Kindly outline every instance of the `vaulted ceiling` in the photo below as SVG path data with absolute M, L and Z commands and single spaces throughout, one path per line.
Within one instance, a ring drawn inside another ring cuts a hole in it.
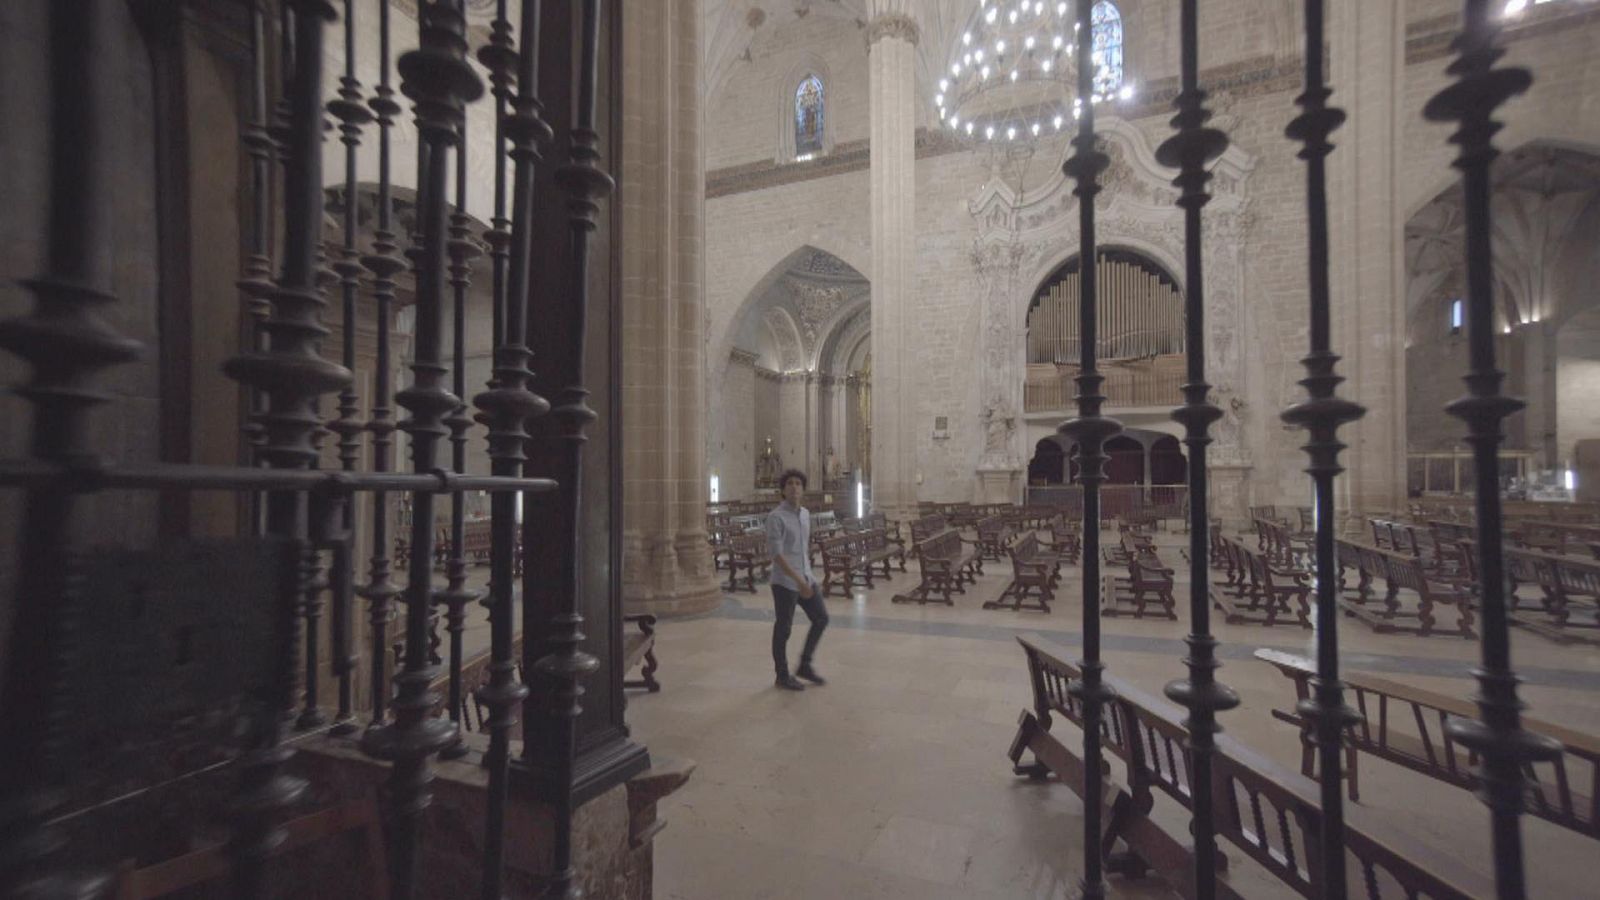
M 1572 241 L 1589 242 L 1592 238 L 1581 225 L 1591 220 L 1600 201 L 1600 157 L 1557 146 L 1534 144 L 1507 153 L 1497 160 L 1493 171 L 1494 191 L 1493 248 L 1498 282 L 1496 299 L 1505 322 L 1512 325 L 1568 316 L 1591 301 L 1586 297 L 1562 296 L 1554 291 L 1558 266 L 1566 259 Z M 1455 185 L 1418 211 L 1406 225 L 1408 318 L 1415 329 L 1418 318 L 1428 316 L 1431 302 L 1458 295 L 1465 289 L 1462 268 L 1464 215 L 1461 189 Z

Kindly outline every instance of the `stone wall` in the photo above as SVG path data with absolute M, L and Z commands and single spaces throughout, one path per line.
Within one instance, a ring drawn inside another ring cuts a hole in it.
M 1304 166 L 1282 130 L 1299 110 L 1298 4 L 1241 1 L 1207 4 L 1201 15 L 1203 82 L 1214 92 L 1209 104 L 1249 167 L 1237 186 L 1239 214 L 1228 224 L 1221 199 L 1207 211 L 1208 334 L 1214 368 L 1217 350 L 1238 355 L 1234 368 L 1210 374 L 1228 416 L 1217 428 L 1234 464 L 1247 465 L 1245 503 L 1297 502 L 1305 493 L 1303 437 L 1282 425 L 1278 413 L 1300 399 L 1308 328 Z M 1354 144 L 1354 124 L 1335 136 L 1335 253 L 1366 243 L 1334 277 L 1335 349 L 1347 358 L 1340 371 L 1350 379 L 1343 393 L 1372 406 L 1360 432 L 1368 461 L 1356 477 L 1375 479 L 1376 497 L 1397 489 L 1408 401 L 1398 384 L 1406 365 L 1395 328 L 1404 301 L 1380 286 L 1404 284 L 1398 251 L 1374 246 L 1356 215 L 1380 216 L 1397 239 L 1403 216 L 1456 180 L 1447 128 L 1422 122 L 1421 105 L 1445 83 L 1449 3 L 1418 0 L 1388 11 L 1362 9 L 1363 19 L 1337 35 L 1391 34 L 1390 41 L 1335 39 L 1342 72 L 1358 72 L 1394 47 L 1402 85 L 1392 136 L 1393 166 L 1376 174 L 1360 168 L 1359 155 L 1381 150 L 1387 137 Z M 914 384 L 901 399 L 912 418 L 920 499 L 970 500 L 984 442 L 982 423 L 987 401 L 980 393 L 985 275 L 977 251 L 1008 231 L 975 215 L 988 187 L 1017 177 L 993 170 L 983 150 L 951 148 L 939 135 L 918 132 Z M 730 142 L 708 156 L 708 303 L 710 315 L 712 417 L 741 415 L 735 395 L 717 396 L 733 325 L 764 279 L 785 256 L 805 244 L 832 252 L 861 271 L 870 271 L 865 164 L 847 151 L 813 163 L 773 167 L 774 139 L 758 133 L 760 90 L 732 87 L 707 102 L 708 143 Z M 1511 29 L 1510 60 L 1535 67 L 1534 92 L 1508 107 L 1503 149 L 1540 137 L 1600 147 L 1600 65 L 1590 57 L 1600 16 L 1559 2 L 1525 14 Z M 774 77 L 813 55 L 827 59 L 837 84 L 829 103 L 867 82 L 840 79 L 847 58 L 865 58 L 864 46 L 838 41 L 841 24 L 798 21 L 779 30 L 783 40 L 754 50 L 750 78 Z M 1129 79 L 1152 96 L 1169 89 L 1176 69 L 1176 12 L 1158 4 L 1126 2 Z M 1141 247 L 1176 271 L 1182 271 L 1176 209 L 1161 219 L 1108 215 L 1100 241 Z M 1023 304 L 1041 276 L 1076 250 L 1069 215 L 1059 227 L 1047 222 L 1024 228 L 1028 263 L 1007 291 Z M 1159 103 L 1139 100 L 1119 112 L 1150 147 L 1170 134 L 1167 94 Z M 1377 109 L 1392 101 L 1393 84 L 1368 78 L 1336 86 L 1335 105 Z M 1024 189 L 1031 191 L 1052 175 L 1059 158 L 1031 166 Z M 949 440 L 931 439 L 933 416 L 949 416 Z M 1386 177 L 1393 202 L 1374 203 L 1370 193 Z M 1030 451 L 1017 431 L 1013 452 L 1021 465 Z M 1102 127 L 1114 131 L 1119 110 L 1107 109 Z M 1240 251 L 1235 275 L 1228 273 L 1229 251 Z M 1046 142 L 1040 155 L 1062 152 Z

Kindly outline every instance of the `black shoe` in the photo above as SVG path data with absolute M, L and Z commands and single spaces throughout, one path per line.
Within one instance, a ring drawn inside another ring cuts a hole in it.
M 785 689 L 795 691 L 803 691 L 806 687 L 797 679 L 791 675 L 783 675 L 777 677 L 775 682 L 776 686 Z
M 819 686 L 827 684 L 826 680 L 817 673 L 811 665 L 803 665 L 797 670 L 796 675 L 800 678 Z

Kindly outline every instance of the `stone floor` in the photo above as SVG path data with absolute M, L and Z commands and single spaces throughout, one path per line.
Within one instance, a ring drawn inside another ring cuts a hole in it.
M 732 594 L 716 613 L 694 620 L 664 621 L 659 626 L 660 694 L 632 694 L 627 716 L 636 736 L 657 755 L 693 759 L 700 766 L 687 787 L 663 803 L 667 829 L 657 838 L 656 897 L 674 900 L 710 898 L 1052 898 L 1073 896 L 1080 873 L 1081 804 L 1067 787 L 1015 779 L 1005 752 L 1029 693 L 1023 658 L 1013 635 L 1032 631 L 1073 647 L 1080 645 L 1079 569 L 1066 570 L 1062 595 L 1051 614 L 981 610 L 981 602 L 999 594 L 1006 580 L 994 568 L 953 607 L 892 604 L 889 597 L 914 583 L 914 571 L 848 599 L 828 600 L 832 621 L 816 663 L 831 683 L 799 694 L 773 689 L 769 654 L 770 594 Z M 1489 877 L 1487 811 L 1472 795 L 1382 762 L 1363 758 L 1363 805 L 1392 814 L 1418 840 Z M 1292 700 L 1292 685 L 1249 655 L 1260 646 L 1310 654 L 1310 631 L 1217 624 L 1226 664 L 1220 674 L 1244 699 L 1223 721 L 1228 732 L 1297 772 L 1298 734 L 1268 714 Z M 1533 716 L 1600 733 L 1600 649 L 1559 646 L 1521 631 L 1514 633 L 1514 653 Z M 1476 643 L 1456 638 L 1376 635 L 1352 619 L 1341 621 L 1345 665 L 1452 695 L 1471 696 Z M 1149 691 L 1181 675 L 1186 623 L 1104 619 L 1107 670 Z M 1596 896 L 1580 861 L 1593 856 L 1595 843 L 1536 819 L 1524 824 L 1533 898 Z M 1235 868 L 1240 890 L 1249 897 L 1289 895 L 1246 863 Z M 1169 896 L 1161 883 L 1112 881 L 1114 897 Z M 1178 568 L 1180 535 L 1162 535 L 1163 558 Z M 804 628 L 802 615 L 790 648 L 796 654 Z

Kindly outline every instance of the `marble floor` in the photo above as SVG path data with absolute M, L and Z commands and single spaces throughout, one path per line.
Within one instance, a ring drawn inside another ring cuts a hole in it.
M 699 766 L 687 786 L 662 804 L 667 828 L 656 840 L 656 897 L 677 900 L 784 898 L 1053 898 L 1074 896 L 1080 872 L 1081 804 L 1066 786 L 1015 778 L 1005 752 L 1030 691 L 1016 634 L 1034 632 L 1074 648 L 1080 644 L 1079 569 L 1069 568 L 1052 614 L 982 610 L 982 600 L 998 595 L 1006 581 L 995 566 L 953 607 L 892 604 L 889 597 L 914 583 L 914 571 L 851 598 L 828 599 L 832 621 L 816 660 L 830 684 L 797 694 L 773 688 L 769 649 L 771 602 L 768 592 L 731 594 L 712 615 L 658 625 L 661 694 L 632 693 L 627 716 L 635 735 L 657 756 L 694 760 Z M 1487 811 L 1472 795 L 1381 761 L 1362 758 L 1363 805 L 1395 819 L 1416 839 L 1463 866 L 1490 876 Z M 1297 772 L 1298 734 L 1268 712 L 1292 703 L 1292 686 L 1273 669 L 1250 658 L 1259 646 L 1311 654 L 1311 631 L 1217 624 L 1225 661 L 1220 677 L 1240 693 L 1243 705 L 1222 720 L 1227 732 Z M 1518 630 L 1513 649 L 1531 715 L 1589 732 L 1600 730 L 1600 648 L 1556 644 Z M 1471 696 L 1477 643 L 1457 638 L 1377 635 L 1348 617 L 1340 625 L 1346 666 L 1456 696 Z M 1184 623 L 1104 619 L 1107 671 L 1151 692 L 1182 674 Z M 1553 898 L 1597 896 L 1581 862 L 1593 856 L 1594 842 L 1538 820 L 1525 819 L 1532 897 Z M 1290 896 L 1245 862 L 1232 876 L 1245 896 Z M 1112 880 L 1114 897 L 1170 897 L 1161 882 Z M 1181 535 L 1162 535 L 1162 557 L 1178 569 Z M 790 648 L 797 655 L 804 628 L 802 615 Z

